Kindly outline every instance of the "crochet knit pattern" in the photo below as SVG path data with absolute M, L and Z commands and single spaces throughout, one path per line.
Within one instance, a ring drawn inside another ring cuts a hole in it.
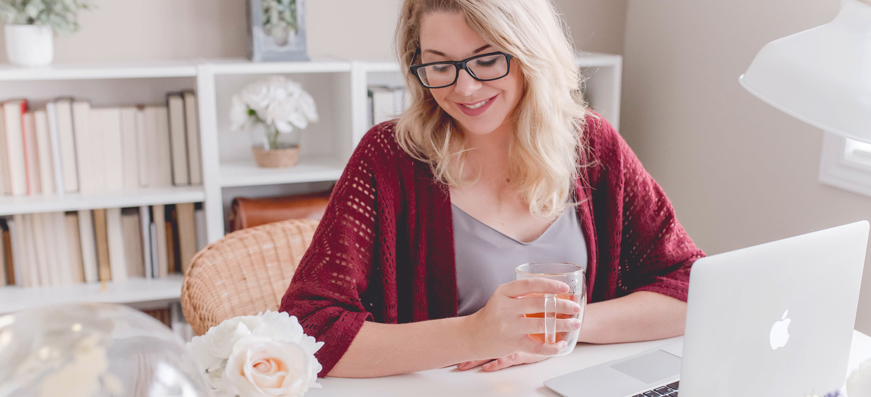
M 429 165 L 413 159 L 400 148 L 394 137 L 394 121 L 374 126 L 360 142 L 335 187 L 328 207 L 281 303 L 281 310 L 298 317 L 306 333 L 325 343 L 316 355 L 324 370 L 318 376 L 325 376 L 343 355 L 364 322 L 403 323 L 457 316 L 458 305 L 450 201 L 448 188 L 435 181 Z M 693 243 L 677 220 L 672 206 L 661 188 L 644 169 L 632 150 L 608 122 L 590 111 L 583 136 L 588 158 L 581 170 L 583 183 L 576 181 L 576 195 L 581 203 L 576 208 L 587 243 L 589 261 L 587 265 L 588 303 L 621 297 L 636 291 L 652 291 L 686 301 L 690 268 L 693 262 L 705 255 Z

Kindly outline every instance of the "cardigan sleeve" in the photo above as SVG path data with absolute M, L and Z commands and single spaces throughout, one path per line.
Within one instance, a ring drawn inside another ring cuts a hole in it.
M 361 298 L 368 286 L 373 261 L 375 246 L 376 188 L 372 168 L 372 157 L 373 140 L 371 131 L 359 144 L 334 189 L 324 215 L 313 237 L 311 245 L 301 260 L 290 285 L 281 302 L 280 310 L 297 317 L 307 335 L 325 343 L 315 356 L 323 368 L 319 375 L 323 377 L 332 369 L 348 348 L 365 321 L 372 318 Z
M 614 297 L 622 296 L 639 291 L 651 291 L 686 301 L 688 292 L 690 268 L 694 261 L 705 255 L 693 242 L 678 221 L 672 205 L 661 187 L 644 168 L 638 158 L 618 132 L 603 118 L 591 120 L 594 139 L 598 140 L 596 151 L 606 178 L 600 178 L 599 186 L 610 193 L 607 197 L 609 210 L 606 217 L 608 236 L 600 236 L 600 240 L 607 240 L 614 251 L 609 273 L 615 286 Z

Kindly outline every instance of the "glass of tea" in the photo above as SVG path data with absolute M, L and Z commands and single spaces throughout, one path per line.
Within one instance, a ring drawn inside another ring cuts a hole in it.
M 583 321 L 586 298 L 585 268 L 575 264 L 559 262 L 534 262 L 518 266 L 515 271 L 515 280 L 534 278 L 542 278 L 556 280 L 566 283 L 569 287 L 569 292 L 562 294 L 552 294 L 538 293 L 527 295 L 529 297 L 545 297 L 542 312 L 525 314 L 526 318 L 545 318 L 545 332 L 540 334 L 529 334 L 531 338 L 542 343 L 551 344 L 556 344 L 562 341 L 567 341 L 567 347 L 559 352 L 556 356 L 566 355 L 572 352 L 576 343 L 580 329 L 569 332 L 556 332 L 556 319 L 566 319 L 577 318 Z M 556 313 L 556 299 L 564 299 L 573 301 L 581 306 L 581 312 L 577 314 L 570 314 Z

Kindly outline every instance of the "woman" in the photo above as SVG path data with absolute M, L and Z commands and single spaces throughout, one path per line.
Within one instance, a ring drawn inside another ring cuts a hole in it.
M 541 311 L 541 298 L 521 298 L 534 293 L 561 293 L 569 287 L 553 280 L 512 281 L 517 263 L 505 258 L 505 252 L 525 253 L 544 260 L 561 260 L 586 265 L 589 301 L 579 342 L 608 343 L 657 339 L 683 334 L 690 264 L 702 256 L 677 221 L 669 201 L 616 131 L 604 120 L 585 108 L 577 93 L 580 79 L 572 47 L 549 0 L 404 0 L 397 29 L 397 47 L 413 104 L 398 120 L 377 125 L 362 139 L 334 190 L 329 206 L 284 298 L 280 309 L 298 317 L 307 333 L 326 343 L 317 356 L 324 369 L 319 376 L 374 377 L 456 365 L 462 371 L 482 365 L 485 372 L 543 360 L 563 347 L 538 343 L 526 335 L 543 332 L 542 322 L 523 315 Z M 560 299 L 559 311 L 576 314 L 580 306 Z M 578 329 L 579 320 L 558 320 L 558 330 Z M 544 239 L 550 249 L 529 254 Z M 488 233 L 494 244 L 480 243 L 483 234 Z

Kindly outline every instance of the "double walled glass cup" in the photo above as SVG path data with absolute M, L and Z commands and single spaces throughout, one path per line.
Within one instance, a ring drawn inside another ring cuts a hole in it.
M 540 334 L 529 334 L 530 338 L 540 342 L 553 345 L 563 341 L 567 342 L 566 348 L 559 352 L 556 356 L 566 355 L 572 352 L 576 344 L 580 329 L 569 332 L 556 332 L 556 319 L 570 319 L 575 318 L 583 321 L 586 299 L 585 269 L 581 266 L 569 263 L 557 262 L 536 262 L 519 265 L 515 271 L 515 280 L 535 278 L 542 278 L 556 280 L 566 283 L 569 287 L 569 292 L 562 294 L 550 294 L 540 293 L 528 295 L 546 298 L 542 312 L 526 314 L 526 318 L 545 318 L 545 332 Z M 581 311 L 577 314 L 556 313 L 556 299 L 564 299 L 573 301 L 581 306 Z

